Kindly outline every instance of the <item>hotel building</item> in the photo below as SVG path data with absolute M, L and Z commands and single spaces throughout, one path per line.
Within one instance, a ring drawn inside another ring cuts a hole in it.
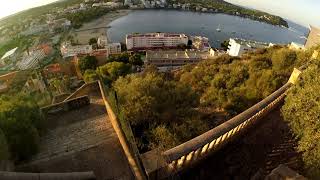
M 188 38 L 185 34 L 181 34 L 161 33 L 148 33 L 146 34 L 131 34 L 126 36 L 126 41 L 127 49 L 130 50 L 144 50 L 148 49 L 167 48 L 175 48 L 179 45 L 187 45 L 188 43 Z

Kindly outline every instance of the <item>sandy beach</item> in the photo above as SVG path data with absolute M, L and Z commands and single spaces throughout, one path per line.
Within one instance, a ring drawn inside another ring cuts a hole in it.
M 86 30 L 89 29 L 103 27 L 107 27 L 109 23 L 110 23 L 116 19 L 126 15 L 132 10 L 116 10 L 118 11 L 111 12 L 97 19 L 87 23 L 84 23 L 82 27 L 76 31 L 79 31 L 77 32 L 72 32 L 73 35 L 75 39 L 75 41 L 81 44 L 88 44 L 89 39 L 92 38 L 98 38 L 100 35 L 105 34 L 107 29 L 105 28 L 96 29 L 92 30 Z

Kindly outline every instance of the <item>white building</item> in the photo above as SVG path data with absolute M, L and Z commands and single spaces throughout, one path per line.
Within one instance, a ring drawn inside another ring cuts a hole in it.
M 108 50 L 108 54 L 112 54 L 110 55 L 115 54 L 120 54 L 121 52 L 121 44 L 119 43 L 108 43 L 110 44 L 106 44 L 108 45 L 104 47 Z
M 228 51 L 227 49 L 227 51 L 230 56 L 240 56 L 244 53 L 250 51 L 261 48 L 266 48 L 272 46 L 272 44 L 268 44 L 268 43 L 252 41 L 248 40 L 238 39 L 232 39 L 232 37 L 229 41 Z
M 294 42 L 293 42 L 287 46 L 289 47 L 289 48 L 293 50 L 305 50 L 306 49 L 304 45 Z
M 97 43 L 100 48 L 101 48 L 105 47 L 108 43 L 108 39 L 107 36 L 103 35 L 102 35 L 98 38 Z
M 36 50 L 31 52 L 30 53 L 25 55 L 20 62 L 17 63 L 17 67 L 21 70 L 25 70 L 34 68 L 38 66 L 39 64 L 46 56 L 45 52 L 41 49 L 40 50 Z
M 80 45 L 72 46 L 70 42 L 66 42 L 62 44 L 60 50 L 63 57 L 63 58 L 70 57 L 78 55 L 83 55 L 92 53 L 93 49 L 92 50 L 92 45 Z
M 192 40 L 193 48 L 194 48 L 201 51 L 209 51 L 211 48 L 209 41 L 209 39 L 205 37 L 198 36 L 194 36 L 193 38 L 192 36 Z
M 18 47 L 15 48 L 10 50 L 4 54 L 1 58 L 0 63 L 1 65 L 5 65 L 6 64 L 10 62 L 8 61 L 14 61 L 12 62 L 16 61 L 17 57 L 17 51 Z
M 188 41 L 188 37 L 184 34 L 180 34 L 160 33 L 148 33 L 146 34 L 131 34 L 126 36 L 126 41 L 127 49 L 130 50 L 142 50 L 146 49 L 163 48 L 175 48 L 179 45 L 187 45 Z
M 121 44 L 119 43 L 108 43 L 108 39 L 107 36 L 103 35 L 102 35 L 98 38 L 97 43 L 99 47 L 107 50 L 108 54 L 120 54 L 121 52 Z

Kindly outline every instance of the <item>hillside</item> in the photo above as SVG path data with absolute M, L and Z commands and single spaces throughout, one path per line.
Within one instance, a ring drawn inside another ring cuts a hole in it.
M 188 140 L 220 124 L 250 107 L 261 100 L 266 97 L 286 83 L 294 67 L 298 67 L 307 60 L 311 56 L 309 52 L 294 51 L 284 47 L 275 47 L 267 49 L 261 49 L 255 52 L 249 53 L 240 57 L 232 57 L 224 55 L 214 59 L 203 61 L 194 66 L 188 65 L 181 70 L 174 73 L 160 73 L 151 67 L 147 67 L 146 73 L 140 74 L 131 74 L 124 77 L 121 77 L 112 84 L 112 88 L 116 91 L 119 102 L 120 115 L 123 119 L 131 124 L 140 149 L 143 152 L 157 147 L 168 148 L 175 146 Z
M 184 4 L 190 4 L 191 9 L 195 9 L 199 7 L 210 9 L 214 9 L 215 12 L 222 13 L 239 16 L 247 18 L 258 21 L 264 22 L 269 24 L 283 26 L 288 28 L 289 27 L 287 22 L 282 18 L 278 16 L 272 15 L 265 12 L 260 11 L 251 9 L 246 9 L 246 8 L 231 4 L 222 0 L 212 0 L 208 1 L 204 0 L 168 0 L 168 3 L 171 4 L 175 3 L 176 5 L 177 3 Z

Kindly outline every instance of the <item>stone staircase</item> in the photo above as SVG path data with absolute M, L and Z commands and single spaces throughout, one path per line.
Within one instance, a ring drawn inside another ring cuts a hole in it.
M 291 134 L 286 134 L 281 143 L 276 145 L 272 147 L 272 149 L 267 155 L 263 172 L 265 176 L 266 175 L 272 172 L 272 170 L 276 168 L 281 164 L 285 165 L 293 169 L 299 169 L 301 162 L 300 155 L 295 148 L 297 147 L 297 143 L 294 138 Z
M 80 122 L 74 123 L 64 127 L 60 127 L 49 131 L 46 135 L 41 138 L 40 149 L 39 153 L 33 158 L 33 162 L 37 161 L 42 160 L 46 161 L 57 156 L 63 156 L 77 152 L 81 151 L 97 146 L 105 141 L 109 138 L 113 137 L 115 134 L 112 128 L 111 123 L 109 123 L 106 115 L 100 115 L 100 116 L 85 120 Z

